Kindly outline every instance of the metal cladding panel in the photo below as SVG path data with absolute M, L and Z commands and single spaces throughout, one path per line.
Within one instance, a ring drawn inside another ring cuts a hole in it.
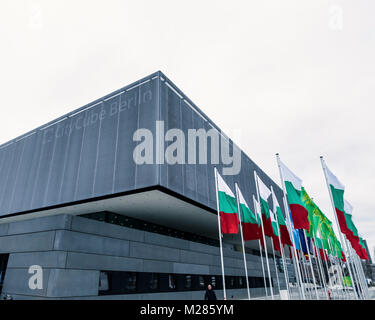
M 215 130 L 221 134 L 221 130 L 161 72 L 157 72 L 128 86 L 108 95 L 16 139 L 0 147 L 0 215 L 5 215 L 44 208 L 138 189 L 146 187 L 160 185 L 210 208 L 216 210 L 216 200 L 214 176 L 214 165 L 221 172 L 226 165 L 222 163 L 222 158 L 217 165 L 211 159 L 211 140 L 207 138 L 207 164 L 199 164 L 199 143 L 196 144 L 197 163 L 188 163 L 188 129 Z M 253 171 L 257 170 L 258 174 L 267 185 L 273 185 L 281 205 L 282 190 L 256 165 L 241 151 L 241 170 L 239 174 L 223 176 L 225 180 L 234 192 L 234 182 L 238 183 L 247 202 L 253 209 L 252 196 L 255 192 Z M 168 164 L 164 156 L 168 151 L 168 146 L 176 142 L 176 138 L 172 136 L 171 141 L 164 141 L 164 148 L 161 152 L 165 163 L 157 164 L 156 120 L 164 121 L 164 134 L 171 129 L 180 129 L 184 136 L 185 163 Z M 137 164 L 133 156 L 133 151 L 141 142 L 132 140 L 137 129 L 146 129 L 151 131 L 153 139 L 153 164 Z M 233 142 L 229 140 L 230 155 L 233 151 Z
M 207 162 L 204 164 L 199 163 L 199 147 L 197 141 L 196 148 L 196 164 L 189 163 L 187 154 L 188 146 L 188 129 L 204 129 L 206 132 L 211 129 L 217 130 L 221 135 L 221 130 L 172 83 L 167 77 L 163 76 L 164 81 L 161 81 L 160 94 L 160 118 L 165 124 L 165 133 L 170 129 L 178 128 L 183 131 L 185 138 L 185 165 L 175 165 L 165 163 L 160 166 L 160 184 L 172 190 L 215 210 L 216 210 L 216 193 L 214 174 L 214 167 L 216 167 L 221 174 L 223 168 L 229 166 L 223 163 L 221 156 L 219 158 L 219 163 L 215 164 L 211 158 L 211 139 L 207 138 Z M 254 169 L 267 186 L 272 186 L 284 213 L 282 202 L 282 191 L 279 186 L 254 163 L 246 154 L 241 151 L 241 168 L 239 173 L 235 175 L 228 175 L 222 176 L 234 193 L 236 181 L 252 211 L 254 208 L 252 194 L 256 195 L 256 189 L 254 177 Z M 233 155 L 233 141 L 229 139 L 229 155 Z M 167 149 L 172 142 L 165 142 L 165 149 Z M 272 209 L 272 196 L 268 200 Z M 275 170 L 277 170 L 276 161 L 275 159 Z M 222 146 L 220 142 L 220 155 Z M 224 134 L 224 139 L 228 139 Z
M 0 147 L 0 215 L 5 215 L 38 209 L 133 190 L 138 188 L 156 185 L 158 180 L 157 164 L 136 165 L 133 156 L 134 147 L 140 142 L 133 141 L 134 132 L 139 128 L 146 128 L 154 134 L 158 107 L 158 78 L 156 73 L 66 115 Z

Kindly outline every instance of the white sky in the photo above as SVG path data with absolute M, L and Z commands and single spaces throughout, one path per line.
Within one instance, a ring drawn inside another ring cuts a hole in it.
M 375 244 L 374 164 L 375 144 L 373 133 L 375 90 L 375 18 L 375 4 L 374 0 L 339 1 L 322 0 L 228 1 L 195 0 L 183 1 L 119 1 L 114 0 L 100 1 L 50 1 L 0 0 L 0 83 L 1 93 L 0 144 L 160 69 L 178 86 L 221 128 L 228 133 L 236 129 L 241 130 L 241 139 L 236 141 L 248 155 L 277 182 L 279 178 L 274 154 L 279 152 L 283 161 L 304 180 L 304 187 L 330 219 L 334 219 L 319 159 L 319 155 L 324 155 L 328 165 L 346 186 L 345 196 L 354 207 L 353 216 L 359 230 L 367 241 L 372 255 Z

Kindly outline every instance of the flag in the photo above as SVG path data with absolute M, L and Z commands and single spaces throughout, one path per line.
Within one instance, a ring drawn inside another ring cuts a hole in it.
M 316 238 L 316 244 L 319 250 L 320 257 L 322 261 L 327 260 L 328 260 L 328 258 L 325 252 L 322 241 L 320 238 Z
M 369 258 L 367 252 L 366 247 L 363 241 L 363 238 L 361 237 L 359 237 L 359 242 L 361 246 L 362 250 L 361 249 L 362 255 L 361 259 L 368 260 L 369 260 Z
M 221 228 L 221 232 L 224 234 L 238 234 L 238 227 L 239 223 L 237 205 L 236 199 L 233 193 L 217 171 L 217 184 L 219 205 L 219 209 Z
M 327 166 L 326 167 L 327 178 L 334 204 L 337 218 L 338 218 L 340 228 L 342 233 L 346 235 L 351 233 L 350 232 L 347 226 L 345 217 L 344 206 L 344 197 L 343 199 L 344 191 L 345 187 L 344 186 L 333 173 L 329 170 Z
M 270 211 L 269 205 L 267 200 L 271 194 L 271 190 L 265 185 L 261 179 L 257 176 L 259 193 L 262 218 L 264 233 L 266 236 L 273 237 L 273 227 L 272 227 Z
M 253 196 L 253 201 L 255 208 L 255 214 L 257 221 L 259 229 L 260 236 L 259 238 L 262 246 L 264 249 L 264 241 L 262 231 L 261 211 L 261 207 L 259 203 L 256 199 L 254 195 Z
M 273 231 L 272 239 L 274 248 L 275 250 L 281 252 L 281 250 L 279 238 L 279 231 L 277 222 L 273 219 L 272 220 L 274 221 L 271 221 L 272 225 Z M 273 215 L 272 211 L 271 214 L 272 215 Z
M 260 230 L 257 219 L 253 212 L 251 211 L 244 198 L 239 188 L 238 189 L 238 195 L 240 206 L 241 221 L 244 241 L 246 241 L 260 239 Z
M 308 231 L 309 229 L 308 212 L 303 203 L 301 199 L 302 180 L 298 177 L 287 167 L 280 161 L 280 165 L 283 176 L 285 186 L 287 195 L 288 202 L 291 212 L 295 229 L 304 229 Z
M 344 211 L 345 221 L 347 226 L 348 232 L 346 235 L 353 248 L 356 252 L 359 257 L 361 257 L 363 253 L 362 248 L 359 241 L 358 231 L 352 219 L 352 212 L 353 208 L 351 204 L 346 200 L 344 198 Z
M 304 205 L 308 212 L 309 230 L 306 235 L 307 237 L 312 238 L 317 233 L 317 229 L 319 225 L 320 221 L 324 215 L 323 214 L 307 193 L 304 187 L 302 187 L 301 190 L 301 199 Z
M 274 192 L 272 192 L 273 212 L 276 213 L 277 221 L 279 225 L 280 233 L 280 238 L 283 245 L 288 245 L 292 246 L 293 245 L 287 228 L 284 216 L 282 212 L 279 204 Z

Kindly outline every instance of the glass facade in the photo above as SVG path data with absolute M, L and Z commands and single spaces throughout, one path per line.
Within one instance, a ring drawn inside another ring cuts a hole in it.
M 104 222 L 126 227 L 164 235 L 172 237 L 213 246 L 219 247 L 219 241 L 214 239 L 209 238 L 199 235 L 170 228 L 141 220 L 118 214 L 111 212 L 106 211 L 100 212 L 80 215 L 82 217 Z M 259 250 L 245 248 L 246 253 L 255 255 L 260 256 Z M 273 258 L 271 254 L 268 254 L 269 258 Z
M 140 293 L 165 292 L 182 291 L 190 291 L 205 290 L 208 284 L 212 285 L 214 289 L 222 289 L 222 275 L 204 275 L 182 274 L 153 273 L 143 272 L 101 271 L 101 282 L 99 288 L 99 295 L 133 294 Z M 226 285 L 227 289 L 237 289 L 246 288 L 246 278 L 243 276 L 226 276 Z M 250 288 L 259 288 L 264 287 L 264 281 L 263 277 L 249 277 L 249 284 Z M 102 279 L 108 279 L 104 283 Z M 266 278 L 267 283 L 268 285 L 268 278 Z

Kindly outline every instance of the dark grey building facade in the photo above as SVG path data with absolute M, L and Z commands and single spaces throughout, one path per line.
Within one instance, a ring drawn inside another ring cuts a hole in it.
M 218 240 L 214 167 L 221 172 L 231 165 L 221 159 L 217 163 L 207 151 L 207 163 L 190 163 L 186 153 L 183 160 L 172 165 L 165 160 L 167 149 L 175 140 L 161 139 L 169 129 L 179 129 L 187 138 L 189 129 L 215 130 L 222 139 L 229 141 L 229 155 L 239 152 L 241 161 L 240 171 L 236 174 L 222 176 L 232 189 L 237 182 L 248 204 L 253 206 L 252 197 L 255 192 L 254 170 L 267 185 L 272 186 L 281 204 L 282 190 L 245 154 L 188 98 L 162 72 L 157 72 L 76 110 L 0 146 L 0 260 L 2 293 L 21 299 L 146 299 L 202 299 L 205 284 L 213 283 L 221 296 L 221 273 Z M 228 297 L 245 298 L 246 293 L 243 263 L 239 235 L 225 235 L 223 239 L 225 248 L 224 260 Z M 257 241 L 249 241 L 246 246 L 251 292 L 254 296 L 264 295 L 262 272 Z M 144 139 L 134 134 L 139 129 L 145 129 L 153 135 L 152 162 L 139 164 L 135 150 Z M 31 289 L 29 268 L 34 265 L 40 266 L 43 271 L 43 289 Z M 280 259 L 270 259 L 273 286 L 277 293 L 276 272 L 283 289 L 285 282 Z M 198 138 L 195 147 L 197 158 L 200 152 Z M 293 277 L 293 268 L 289 265 L 289 276 Z

